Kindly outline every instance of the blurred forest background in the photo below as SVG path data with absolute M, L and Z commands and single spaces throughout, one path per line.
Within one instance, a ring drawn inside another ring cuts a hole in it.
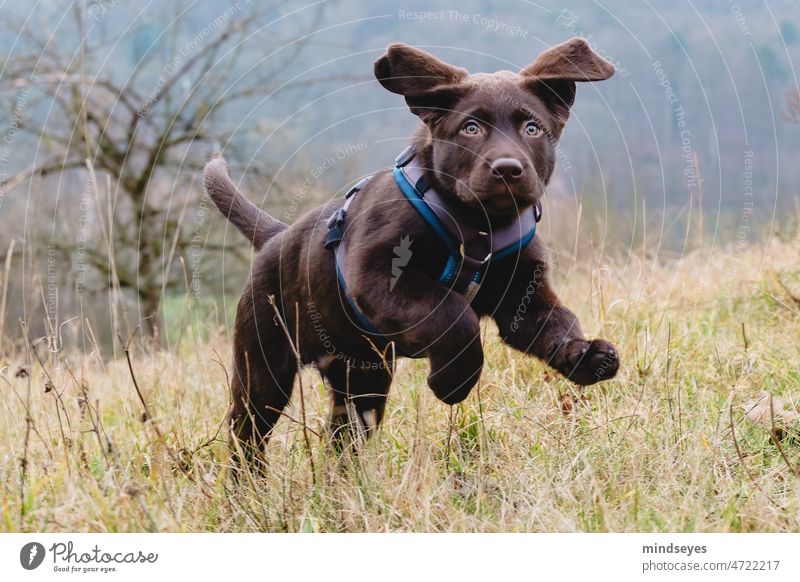
M 740 248 L 769 236 L 789 236 L 798 214 L 800 183 L 800 4 L 794 0 L 709 0 L 672 2 L 473 0 L 448 1 L 190 2 L 45 2 L 5 5 L 0 31 L 0 291 L 0 342 L 23 346 L 22 318 L 30 335 L 55 350 L 65 345 L 109 346 L 141 325 L 143 335 L 168 344 L 184 322 L 187 299 L 200 326 L 230 326 L 230 305 L 238 299 L 253 251 L 204 198 L 200 171 L 213 152 L 223 150 L 249 198 L 286 222 L 345 189 L 359 177 L 389 164 L 417 125 L 400 98 L 385 91 L 372 78 L 372 63 L 391 41 L 417 45 L 471 71 L 520 70 L 546 48 L 575 35 L 583 36 L 619 70 L 610 81 L 580 86 L 572 118 L 562 139 L 557 174 L 549 188 L 544 237 L 573 260 L 589 249 L 603 253 L 636 253 L 671 260 L 687 253 Z

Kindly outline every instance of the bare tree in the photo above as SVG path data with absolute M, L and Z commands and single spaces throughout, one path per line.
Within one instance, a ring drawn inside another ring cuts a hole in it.
M 7 179 L 1 188 L 6 192 L 40 176 L 55 175 L 60 182 L 68 172 L 86 177 L 84 182 L 99 202 L 98 190 L 111 188 L 101 221 L 103 243 L 83 247 L 87 264 L 104 279 L 106 288 L 132 291 L 138 297 L 149 334 L 156 337 L 160 326 L 160 307 L 165 291 L 184 286 L 184 276 L 176 265 L 181 253 L 191 245 L 192 231 L 175 218 L 176 205 L 171 200 L 177 177 L 183 172 L 198 174 L 209 153 L 227 143 L 237 124 L 224 116 L 234 103 L 268 93 L 278 85 L 278 75 L 300 55 L 306 41 L 291 41 L 266 34 L 260 24 L 270 7 L 262 4 L 246 13 L 237 1 L 187 39 L 179 18 L 171 30 L 176 48 L 173 58 L 164 64 L 162 51 L 147 50 L 126 79 L 96 62 L 107 52 L 109 42 L 90 33 L 93 23 L 87 10 L 75 9 L 74 17 L 80 43 L 73 54 L 59 44 L 59 37 L 6 23 L 15 33 L 21 31 L 26 52 L 7 59 L 0 91 L 7 93 L 30 92 L 30 121 L 24 129 L 32 142 L 37 142 L 40 153 L 31 166 Z M 59 238 L 56 246 L 65 253 L 74 252 L 74 236 Z M 309 31 L 316 27 L 321 11 L 307 17 Z M 258 44 L 258 56 L 247 55 L 247 47 Z

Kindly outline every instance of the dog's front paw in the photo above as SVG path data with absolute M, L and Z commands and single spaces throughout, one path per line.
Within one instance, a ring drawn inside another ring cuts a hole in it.
M 590 342 L 585 340 L 574 340 L 565 347 L 565 365 L 561 371 L 569 379 L 579 385 L 589 385 L 613 378 L 617 373 L 619 366 L 619 357 L 616 348 L 606 340 L 596 339 Z

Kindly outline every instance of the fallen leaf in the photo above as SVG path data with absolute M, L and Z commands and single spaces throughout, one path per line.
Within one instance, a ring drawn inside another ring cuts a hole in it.
M 785 404 L 781 398 L 773 395 L 766 391 L 761 391 L 756 399 L 741 405 L 742 409 L 745 411 L 745 418 L 753 423 L 772 428 L 773 420 L 776 425 L 789 425 L 794 422 L 800 422 L 800 414 L 786 409 Z
M 578 397 L 568 393 L 565 393 L 559 398 L 560 408 L 563 415 L 566 416 L 570 415 L 574 410 L 577 405 L 587 405 L 591 401 L 586 395 L 581 395 Z

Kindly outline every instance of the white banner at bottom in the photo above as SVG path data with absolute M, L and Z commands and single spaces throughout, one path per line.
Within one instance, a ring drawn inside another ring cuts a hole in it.
M 677 580 L 800 580 L 800 534 L 33 534 L 0 534 L 0 580 L 80 580 L 85 579 L 119 581 L 199 576 L 204 580 L 265 579 L 286 575 L 294 580 L 381 580 L 486 580 L 598 579 L 630 580 L 645 579 Z

